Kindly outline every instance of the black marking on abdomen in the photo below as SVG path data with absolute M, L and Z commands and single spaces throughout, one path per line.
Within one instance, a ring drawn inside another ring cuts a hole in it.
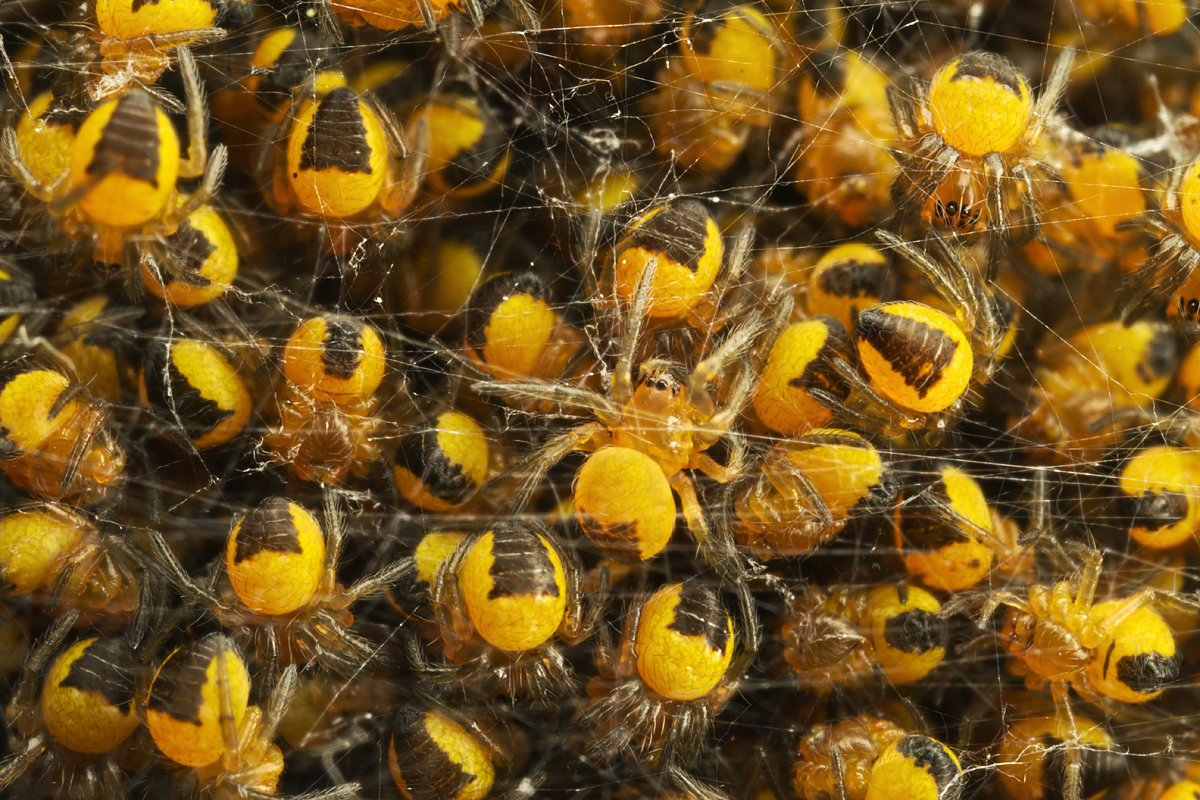
M 551 560 L 546 546 L 538 536 L 526 528 L 513 524 L 498 525 L 491 533 L 493 538 L 492 551 L 493 562 L 489 570 L 494 584 L 488 595 L 488 600 L 500 597 L 531 596 L 544 596 L 557 597 L 560 593 L 554 564 Z

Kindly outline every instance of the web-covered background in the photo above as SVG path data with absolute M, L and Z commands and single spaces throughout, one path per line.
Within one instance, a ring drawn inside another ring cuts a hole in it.
M 376 414 L 386 422 L 379 438 L 385 458 L 344 487 L 346 549 L 339 573 L 342 583 L 408 554 L 423 533 L 483 527 L 505 507 L 485 489 L 459 513 L 423 514 L 395 493 L 385 457 L 403 434 L 436 410 L 469 408 L 489 432 L 497 457 L 494 478 L 548 439 L 557 412 L 524 413 L 497 402 L 481 403 L 451 353 L 462 354 L 461 318 L 450 318 L 457 308 L 437 308 L 429 254 L 450 237 L 472 242 L 483 261 L 483 274 L 531 269 L 546 280 L 555 309 L 587 336 L 606 381 L 617 352 L 605 306 L 589 298 L 587 273 L 599 271 L 605 248 L 637 213 L 659 202 L 688 196 L 702 200 L 732 241 L 740 225 L 752 223 L 754 256 L 771 249 L 802 260 L 848 240 L 872 243 L 874 224 L 855 228 L 794 180 L 796 164 L 806 158 L 796 106 L 797 85 L 818 47 L 842 47 L 869 54 L 886 73 L 926 78 L 954 54 L 983 48 L 1007 55 L 1037 90 L 1061 49 L 1047 44 L 1080 35 L 1080 59 L 1106 54 L 1100 70 L 1072 81 L 1060 109 L 1074 129 L 1128 127 L 1134 141 L 1163 134 L 1149 77 L 1154 77 L 1171 112 L 1191 112 L 1198 50 L 1191 21 L 1183 31 L 1163 38 L 1134 30 L 1120 34 L 1080 20 L 1069 0 L 970 5 L 949 2 L 848 3 L 838 8 L 762 3 L 758 7 L 777 26 L 779 64 L 771 91 L 760 99 L 770 125 L 751 126 L 744 150 L 720 174 L 704 175 L 673 163 L 669 149 L 659 149 L 651 110 L 661 92 L 689 8 L 664 3 L 610 57 L 582 57 L 585 29 L 564 25 L 555 8 L 540 9 L 545 20 L 539 32 L 523 28 L 508 6 L 491 8 L 482 33 L 463 18 L 444 23 L 439 33 L 340 28 L 346 41 L 312 52 L 312 63 L 342 68 L 352 78 L 389 63 L 396 76 L 376 89 L 403 126 L 418 97 L 463 80 L 488 106 L 512 160 L 499 184 L 476 199 L 446 199 L 429 192 L 346 254 L 322 253 L 320 223 L 275 215 L 262 200 L 261 165 L 271 157 L 271 131 L 240 129 L 220 116 L 216 93 L 249 74 L 246 65 L 264 31 L 283 24 L 307 26 L 317 38 L 321 10 L 305 4 L 261 3 L 254 24 L 194 50 L 208 94 L 211 142 L 226 142 L 232 159 L 216 201 L 234 227 L 243 251 L 236 286 L 211 308 L 182 312 L 149 301 L 125 272 L 105 277 L 31 211 L 18 186 L 6 180 L 2 199 L 3 255 L 39 278 L 37 306 L 21 309 L 28 337 L 51 336 L 58 318 L 71 304 L 98 291 L 123 299 L 111 328 L 137 364 L 137 352 L 153 339 L 201 328 L 262 358 L 266 389 L 279 377 L 274 357 L 299 320 L 318 309 L 353 313 L 375 324 L 386 335 L 388 372 Z M 1194 542 L 1165 552 L 1139 548 L 1106 502 L 1120 457 L 1103 450 L 1048 460 L 1011 423 L 1026 398 L 1041 346 L 1111 317 L 1116 283 L 1084 265 L 1062 264 L 1060 275 L 1022 273 L 1023 290 L 1010 295 L 1019 308 L 1021 334 L 1000 375 L 955 432 L 939 442 L 898 445 L 897 469 L 917 470 L 915 456 L 932 456 L 959 465 L 976 477 L 992 505 L 1023 528 L 1031 524 L 1030 466 L 1047 464 L 1052 535 L 1105 549 L 1101 599 L 1129 594 L 1166 573 L 1187 591 L 1196 577 Z M 951 617 L 947 657 L 930 679 L 894 691 L 888 685 L 814 701 L 777 669 L 780 601 L 770 590 L 756 588 L 765 652 L 721 714 L 695 773 L 740 798 L 768 791 L 755 757 L 760 746 L 787 781 L 797 736 L 831 715 L 898 708 L 962 755 L 967 795 L 1004 796 L 995 774 L 1010 768 L 990 749 L 1001 733 L 1000 708 L 1021 681 L 1008 673 L 993 636 L 965 614 Z M 270 412 L 266 399 L 234 444 L 202 455 L 164 437 L 133 389 L 110 407 L 113 426 L 129 454 L 126 484 L 90 512 L 103 527 L 162 531 L 193 575 L 200 575 L 222 550 L 233 518 L 269 495 L 288 494 L 316 511 L 321 491 L 293 479 L 260 445 Z M 289 750 L 282 790 L 293 793 L 358 779 L 363 797 L 397 795 L 386 764 L 387 717 L 394 709 L 456 691 L 422 686 L 411 672 L 397 632 L 411 623 L 387 599 L 375 598 L 354 608 L 363 634 L 379 645 L 380 665 L 366 666 L 324 708 L 345 737 L 324 753 Z M 532 757 L 508 779 L 540 781 L 546 792 L 585 791 L 595 797 L 648 796 L 670 788 L 652 769 L 621 762 L 597 766 L 580 762 L 587 732 L 575 720 L 595 671 L 592 643 L 568 650 L 580 687 L 549 709 L 503 700 L 473 701 L 465 707 L 481 715 L 514 721 L 526 733 Z M 1143 706 L 1086 707 L 1125 753 L 1120 790 L 1154 792 L 1144 786 L 1179 776 L 1198 735 L 1193 717 L 1195 662 L 1186 639 L 1195 623 L 1183 622 L 1176 634 L 1184 660 L 1180 678 L 1160 699 Z M 770 571 L 798 587 L 801 583 L 883 585 L 904 576 L 883 515 L 854 524 L 807 558 L 774 559 Z M 618 584 L 603 625 L 619 637 L 627 604 L 640 587 L 695 577 L 734 595 L 698 556 L 681 518 L 669 550 L 634 581 Z M 10 2 L 1 10 L 5 51 L 22 68 L 18 51 L 48 27 L 64 26 L 60 3 Z M 593 241 L 575 194 L 588 180 L 630 174 L 636 185 L 631 203 L 604 220 Z M 553 515 L 583 457 L 571 455 L 552 471 L 533 507 L 557 525 L 589 569 L 600 559 L 570 523 Z M 1048 584 L 1071 575 L 1073 563 L 1047 544 L 1035 570 L 1016 577 L 994 571 L 976 591 L 1020 586 L 1031 577 Z M 27 638 L 37 638 L 50 619 L 36 603 L 14 600 L 9 607 Z M 1145 147 L 1148 188 L 1164 180 L 1171 165 L 1166 148 Z M 212 617 L 198 612 L 172 636 L 177 644 L 217 627 Z M 424 312 L 448 311 L 446 324 L 433 339 Z M 135 793 L 152 784 L 153 767 L 130 772 Z M 1158 410 L 1171 421 L 1184 398 L 1176 390 Z M 28 502 L 16 486 L 2 486 L 6 506 Z M 701 485 L 715 520 L 720 486 Z M 770 439 L 746 425 L 747 441 L 764 451 Z M 51 70 L 71 70 L 70 52 L 49 60 Z M 9 342 L 9 358 L 34 347 L 30 341 Z M 165 90 L 183 96 L 175 73 L 162 80 Z M 1180 333 L 1175 341 L 1181 356 L 1193 341 Z M 10 109 L 19 114 L 23 100 L 13 92 Z

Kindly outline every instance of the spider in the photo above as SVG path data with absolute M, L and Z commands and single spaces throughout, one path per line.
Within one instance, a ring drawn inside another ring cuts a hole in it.
M 304 319 L 289 338 L 282 356 L 283 381 L 277 396 L 279 422 L 265 433 L 262 441 L 274 462 L 287 464 L 300 480 L 336 484 L 351 474 L 364 477 L 380 454 L 378 439 L 382 422 L 374 413 L 379 405 L 376 394 L 386 371 L 386 348 L 376 328 L 355 317 L 341 314 L 320 314 Z
M 156 745 L 167 761 L 166 769 L 193 792 L 217 800 L 240 800 L 275 796 L 285 764 L 281 750 L 274 742 L 276 731 L 287 710 L 298 685 L 297 671 L 294 665 L 284 671 L 262 707 L 249 704 L 251 682 L 247 668 L 232 641 L 216 632 L 179 648 L 166 657 L 153 676 L 146 705 L 146 724 Z M 338 787 L 303 795 L 308 800 L 344 800 L 357 794 L 360 784 L 346 783 Z
M 126 638 L 87 637 L 66 646 L 60 646 L 80 617 L 74 611 L 61 618 L 31 651 L 6 712 L 8 723 L 13 732 L 12 753 L 0 765 L 0 789 L 7 789 L 22 778 L 33 784 L 39 796 L 80 798 L 86 800 L 129 797 L 120 759 L 137 743 L 138 710 L 135 700 L 140 670 L 133 647 Z M 42 670 L 50 663 L 43 680 Z
M 45 604 L 60 614 L 66 610 L 105 631 L 125 627 L 139 610 L 146 582 L 138 572 L 144 564 L 140 551 L 121 533 L 98 529 L 88 517 L 68 507 L 54 504 L 19 505 L 0 518 L 0 579 L 4 586 L 3 598 L 26 597 L 40 605 Z
M 799 595 L 787 598 L 789 607 L 782 629 L 785 661 L 799 689 L 823 696 L 847 688 L 853 689 L 870 683 L 898 685 L 920 682 L 941 663 L 946 653 L 947 629 L 944 621 L 937 616 L 942 607 L 935 597 L 923 589 L 902 583 L 869 587 L 844 587 L 824 589 L 809 585 Z
M 731 526 L 735 541 L 763 561 L 778 555 L 791 556 L 806 553 L 836 537 L 852 519 L 887 510 L 895 502 L 899 484 L 890 461 L 864 437 L 850 430 L 820 428 L 777 443 L 755 469 L 747 470 L 739 481 L 730 484 L 730 506 L 722 519 Z
M 909 731 L 889 720 L 870 713 L 815 725 L 798 744 L 789 787 L 782 786 L 776 777 L 771 780 L 776 797 L 794 800 L 890 800 L 895 797 L 910 800 L 958 800 L 963 791 L 963 770 L 957 756 L 944 743 L 925 735 Z
M 176 587 L 185 595 L 211 610 L 237 639 L 255 638 L 258 652 L 278 668 L 318 661 L 338 672 L 353 673 L 375 658 L 378 648 L 350 630 L 353 618 L 350 608 L 358 599 L 387 588 L 409 565 L 399 561 L 345 588 L 338 584 L 336 572 L 341 551 L 342 531 L 341 516 L 336 499 L 327 495 L 325 532 L 315 518 L 298 503 L 284 498 L 269 498 L 233 524 L 225 550 L 223 571 L 212 571 L 209 586 L 201 587 L 192 580 L 158 531 L 150 533 L 154 554 Z M 224 576 L 234 597 L 218 590 L 217 581 Z
M 181 157 L 179 139 L 164 109 L 147 90 L 134 88 L 96 107 L 81 124 L 70 146 L 69 159 L 62 144 L 65 167 L 48 182 L 39 176 L 47 174 L 38 137 L 45 135 L 45 126 L 33 128 L 35 139 L 21 138 L 21 129 L 5 129 L 0 149 L 12 173 L 31 195 L 44 202 L 70 240 L 90 243 L 94 261 L 104 264 L 125 264 L 125 246 L 161 242 L 210 199 L 219 186 L 227 159 L 224 146 L 207 149 L 205 96 L 194 59 L 186 48 L 178 49 L 178 62 L 187 98 L 188 152 Z M 178 189 L 176 180 L 202 177 L 200 188 L 187 195 Z
M 685 375 L 680 364 L 655 357 L 642 362 L 635 375 L 634 362 L 656 265 L 652 259 L 642 274 L 634 300 L 620 324 L 620 352 L 607 395 L 551 381 L 485 381 L 474 384 L 476 391 L 522 400 L 542 400 L 590 409 L 597 420 L 583 423 L 551 440 L 521 468 L 526 477 L 512 507 L 521 512 L 546 472 L 570 452 L 577 450 L 592 453 L 577 473 L 573 495 L 580 525 L 592 543 L 608 557 L 626 563 L 646 562 L 657 555 L 668 543 L 676 523 L 673 493 L 679 497 L 688 527 L 707 561 L 722 570 L 737 563 L 731 542 L 710 532 L 696 488 L 686 471 L 697 470 L 723 484 L 741 473 L 743 454 L 740 439 L 730 430 L 753 391 L 756 375 L 753 369 L 741 368 L 726 394 L 724 406 L 719 410 L 708 387 L 749 350 L 766 327 L 756 314 L 733 328 L 721 344 Z M 729 463 L 721 465 L 705 452 L 724 437 L 731 442 Z
M 230 9 L 239 5 L 221 0 L 160 0 L 150 3 L 127 0 L 94 0 L 88 7 L 86 22 L 95 24 L 86 34 L 74 37 L 79 49 L 77 56 L 96 58 L 99 69 L 92 67 L 87 75 L 87 91 L 92 100 L 102 100 L 119 93 L 132 85 L 151 86 L 170 65 L 172 49 L 182 53 L 184 46 L 208 44 L 226 36 L 226 17 Z
M 978 619 L 984 626 L 1002 605 L 1008 608 L 999 636 L 1004 649 L 1016 658 L 1009 666 L 1014 675 L 1024 676 L 1027 689 L 1036 691 L 1050 685 L 1061 730 L 1069 732 L 1065 755 L 1065 800 L 1081 799 L 1082 745 L 1077 719 L 1068 699 L 1071 686 L 1087 701 L 1103 704 L 1106 698 L 1126 703 L 1144 703 L 1157 697 L 1178 675 L 1180 662 L 1171 629 L 1151 605 L 1168 603 L 1195 610 L 1194 603 L 1154 588 L 1144 589 L 1127 598 L 1095 603 L 1095 592 L 1101 576 L 1102 553 L 1088 548 L 1082 555 L 1083 571 L 1077 581 L 1063 579 L 1052 586 L 1034 584 L 1023 594 L 1008 590 L 995 591 L 988 598 Z
M 1161 209 L 1147 211 L 1141 218 L 1146 229 L 1158 240 L 1146 262 L 1126 279 L 1118 305 L 1124 319 L 1134 321 L 1155 310 L 1166 300 L 1168 318 L 1193 330 L 1200 327 L 1200 244 L 1200 160 L 1184 171 L 1173 170 L 1161 197 Z
M 595 731 L 597 738 L 591 748 L 591 756 L 608 762 L 631 747 L 644 762 L 663 768 L 668 779 L 689 796 L 706 800 L 725 797 L 685 771 L 697 760 L 716 715 L 732 697 L 753 660 L 757 646 L 756 620 L 749 620 L 742 636 L 715 591 L 702 583 L 691 581 L 667 585 L 630 607 L 622 642 L 618 650 L 601 645 L 596 649 L 600 677 L 589 683 L 588 692 L 593 699 L 582 717 L 582 723 Z M 742 651 L 737 653 L 739 638 L 743 639 Z
M 301 88 L 293 91 L 292 102 L 259 166 L 267 200 L 278 213 L 323 225 L 328 235 L 326 246 L 330 253 L 347 254 L 360 244 L 362 234 L 390 236 L 390 231 L 415 199 L 428 150 L 429 124 L 419 122 L 415 127 L 411 153 L 389 111 L 369 93 L 359 93 L 337 77 L 317 73 Z
M 607 576 L 602 576 L 600 587 L 584 602 L 580 567 L 573 554 L 544 525 L 509 520 L 479 534 L 463 537 L 449 556 L 438 566 L 431 589 L 431 600 L 443 648 L 452 665 L 427 664 L 421 645 L 412 638 L 407 641 L 409 656 L 418 672 L 438 682 L 460 683 L 487 694 L 532 698 L 536 702 L 545 702 L 565 693 L 574 684 L 571 668 L 558 645 L 558 640 L 574 646 L 590 637 L 607 601 Z
M 956 322 L 968 337 L 974 354 L 972 377 L 977 384 L 985 384 L 994 376 L 1005 353 L 1012 346 L 1016 331 L 1013 316 L 1013 305 L 1005 296 L 983 281 L 977 271 L 966 264 L 957 250 L 943 237 L 935 233 L 927 238 L 928 248 L 920 248 L 887 231 L 879 231 L 876 236 L 886 245 L 900 254 L 934 287 L 938 296 L 951 307 Z
M 994 278 L 1006 239 L 1016 246 L 1028 241 L 1039 232 L 1039 215 L 1034 203 L 1034 172 L 1054 178 L 1053 168 L 1031 155 L 1066 87 L 1075 52 L 1067 48 L 1058 59 L 1040 97 L 1035 104 L 1028 82 L 1007 59 L 989 52 L 971 52 L 948 63 L 937 72 L 928 87 L 917 86 L 911 78 L 907 86 L 889 86 L 888 97 L 901 145 L 895 152 L 901 171 L 892 188 L 897 207 L 902 213 L 918 212 L 922 222 L 959 233 L 984 232 L 988 246 L 987 277 Z M 1015 232 L 1010 215 L 1014 207 L 1023 218 L 1020 231 Z

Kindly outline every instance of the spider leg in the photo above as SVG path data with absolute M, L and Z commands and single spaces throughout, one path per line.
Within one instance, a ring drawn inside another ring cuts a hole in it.
M 795 800 L 795 794 L 789 785 L 786 788 L 775 767 L 775 762 L 779 759 L 772 759 L 762 744 L 758 742 L 755 746 L 755 753 L 759 764 L 759 768 L 764 777 L 770 790 L 777 800 Z
M 1074 601 L 1074 608 L 1077 613 L 1087 614 L 1093 604 L 1095 593 L 1100 577 L 1102 565 L 1102 555 L 1099 550 L 1089 549 L 1083 553 L 1084 569 L 1081 575 L 1079 588 Z
M 229 772 L 237 772 L 240 768 L 241 749 L 239 745 L 239 736 L 233 712 L 229 683 L 228 659 L 226 647 L 221 646 L 216 653 L 217 679 L 217 689 L 219 705 L 219 719 L 224 745 L 224 751 L 221 757 L 222 767 Z
M 36 704 L 42 670 L 79 619 L 79 612 L 71 611 L 57 620 L 34 648 L 29 653 L 23 666 L 20 682 L 13 694 L 6 711 L 6 721 L 8 726 L 26 733 L 22 721 L 26 714 L 32 715 Z
M 201 587 L 192 580 L 158 530 L 148 531 L 152 554 L 159 567 L 165 571 L 168 579 L 183 594 L 194 601 L 209 608 L 216 610 L 226 608 L 225 604 L 213 593 Z
M 646 317 L 646 312 L 658 265 L 656 258 L 650 258 L 641 276 L 631 307 L 619 317 L 619 326 L 620 332 L 618 361 L 611 379 L 610 395 L 617 404 L 623 406 L 633 398 L 633 366 L 636 356 L 637 344 L 640 338 L 642 325 Z
M 415 562 L 410 558 L 404 558 L 396 561 L 382 568 L 374 574 L 361 579 L 350 587 L 343 595 L 343 600 L 339 602 L 340 606 L 347 607 L 362 598 L 384 590 L 396 582 L 409 575 L 415 573 Z
M 509 4 L 518 19 L 525 35 L 530 36 L 538 34 L 541 30 L 541 21 L 539 16 L 528 0 L 509 0 Z
M 394 132 L 388 137 L 393 141 L 394 154 L 390 157 L 404 159 L 404 167 L 399 177 L 391 181 L 390 185 L 386 188 L 381 207 L 388 219 L 395 219 L 412 204 L 418 194 L 430 147 L 430 135 L 428 118 L 422 115 L 418 118 L 411 148 L 399 134 L 400 128 L 391 116 L 391 111 L 384 108 L 382 119 L 390 120 L 385 129 Z
M 1156 310 L 1157 306 L 1183 285 L 1200 266 L 1200 253 L 1191 247 L 1183 237 L 1173 233 L 1160 243 L 1146 263 L 1127 278 L 1118 300 L 1118 307 L 1125 321 L 1133 322 Z
M 24 742 L 20 750 L 12 753 L 0 762 L 0 788 L 5 788 L 20 776 L 31 765 L 40 757 L 50 743 L 51 739 L 49 732 L 43 730 L 36 733 Z
M 984 627 L 1001 605 L 1008 606 L 1026 614 L 1034 614 L 1033 608 L 1027 599 L 1011 591 L 999 591 L 992 594 L 985 603 L 978 619 L 979 626 Z
M 1025 140 L 1032 144 L 1040 138 L 1044 129 L 1054 110 L 1060 102 L 1067 88 L 1071 68 L 1075 58 L 1074 48 L 1066 47 L 1055 62 L 1051 75 L 1033 109 L 1033 121 L 1025 135 Z
M 988 219 L 986 231 L 986 256 L 984 272 L 984 281 L 991 285 L 999 271 L 1004 253 L 1009 224 L 1004 192 L 1006 179 L 1003 158 L 999 153 L 989 153 L 984 158 L 984 169 L 986 180 L 986 201 L 988 212 Z M 1036 229 L 1031 232 L 1036 235 Z
M 699 500 L 693 481 L 683 472 L 679 472 L 669 480 L 670 485 L 679 497 L 684 517 L 705 561 L 724 576 L 735 579 L 745 571 L 733 542 L 721 535 L 710 530 L 704 514 L 704 504 Z
M 688 797 L 697 800 L 730 800 L 729 796 L 717 788 L 695 777 L 683 767 L 673 755 L 664 751 L 665 766 L 664 772 L 668 780 Z
M 1024 216 L 1019 235 L 1009 237 L 1009 243 L 1011 247 L 1021 247 L 1033 241 L 1040 231 L 1042 222 L 1034 190 L 1032 174 L 1027 166 L 1023 164 L 1018 164 L 1013 169 L 1013 181 L 1017 194 L 1018 204 Z
M 748 351 L 753 343 L 767 328 L 765 321 L 757 315 L 751 315 L 750 319 L 737 327 L 714 353 L 698 363 L 688 380 L 689 399 L 699 415 L 716 430 L 726 431 L 742 410 L 727 405 L 720 413 L 716 412 L 708 388 L 727 364 Z
M 573 603 L 577 611 L 564 622 L 565 627 L 559 634 L 567 644 L 572 646 L 586 640 L 596 629 L 608 603 L 610 592 L 610 573 L 607 564 L 603 562 L 597 567 L 595 587 L 587 594 L 587 612 L 582 611 L 584 600 L 581 580 L 575 578 L 572 582 L 574 586 L 574 598 Z M 568 600 L 568 614 L 571 615 L 572 601 L 570 594 Z M 576 574 L 578 574 L 578 565 L 576 565 Z
M 200 187 L 186 198 L 182 204 L 163 217 L 163 226 L 171 227 L 179 224 L 212 198 L 216 193 L 221 184 L 228 160 L 227 150 L 224 145 L 217 145 L 207 160 L 207 164 Z
M 588 408 L 603 422 L 612 428 L 620 423 L 621 415 L 620 408 L 610 400 L 597 392 L 547 380 L 518 380 L 512 381 L 482 380 L 471 383 L 471 388 L 479 394 L 494 395 L 516 400 L 535 400 L 548 401 L 566 406 L 578 406 Z
M 889 108 L 898 134 L 902 139 L 911 140 L 915 139 L 920 135 L 914 98 L 918 96 L 921 90 L 916 78 L 910 74 L 906 74 L 887 86 L 887 96 Z
M 1051 685 L 1052 692 L 1060 725 L 1064 725 L 1069 732 L 1068 739 L 1062 744 L 1065 749 L 1063 788 L 1063 800 L 1080 800 L 1082 789 L 1082 761 L 1077 722 L 1069 701 L 1069 684 L 1061 680 L 1054 680 Z
M 786 459 L 770 459 L 762 468 L 763 475 L 773 486 L 785 486 L 789 489 L 795 489 L 804 503 L 804 507 L 814 515 L 818 524 L 827 527 L 832 525 L 834 521 L 830 510 L 823 496 L 808 476 L 798 469 L 794 469 L 787 465 Z M 797 443 L 788 441 L 788 446 Z
M 869 402 L 873 408 L 885 416 L 885 424 L 894 426 L 901 431 L 922 429 L 928 421 L 928 416 L 907 411 L 881 395 L 867 382 L 855 367 L 843 358 L 837 356 L 832 362 L 835 371 Z M 839 414 L 848 414 L 855 421 L 863 416 L 829 393 L 819 389 L 810 389 L 810 394 Z
M 181 178 L 195 178 L 205 173 L 208 159 L 208 154 L 206 145 L 208 117 L 205 96 L 194 58 L 187 47 L 179 47 L 177 51 L 177 61 L 184 86 L 187 103 L 187 119 L 189 140 L 187 158 L 180 161 L 179 174 Z
M 522 464 L 517 465 L 509 474 L 520 477 L 520 484 L 509 505 L 512 513 L 518 514 L 523 512 L 534 492 L 543 485 L 543 478 L 549 470 L 571 452 L 579 448 L 596 436 L 607 442 L 607 432 L 603 424 L 596 422 L 582 424 L 552 439 Z
M 435 614 L 443 640 L 446 653 L 451 658 L 470 639 L 474 632 L 474 626 L 462 610 L 464 602 L 458 582 L 457 573 L 467 553 L 477 537 L 468 537 L 461 542 L 455 553 L 439 567 L 434 582 L 432 601 Z
M 706 453 L 702 452 L 695 455 L 690 467 L 698 470 L 719 483 L 727 483 L 735 479 L 741 472 L 740 462 L 744 456 L 744 446 L 739 445 L 738 454 L 739 464 L 721 465 Z

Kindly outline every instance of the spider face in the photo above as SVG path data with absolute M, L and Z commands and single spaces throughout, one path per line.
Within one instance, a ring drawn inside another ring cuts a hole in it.
M 1150 248 L 1150 257 L 1126 279 L 1119 304 L 1124 320 L 1135 320 L 1152 313 L 1158 313 L 1162 303 L 1166 301 L 1166 317 L 1191 333 L 1200 325 L 1200 201 L 1200 160 L 1185 171 L 1173 174 L 1162 196 L 1161 211 L 1148 213 L 1144 218 L 1144 226 L 1157 240 Z
M 643 364 L 631 398 L 624 408 L 621 423 L 610 431 L 613 444 L 637 450 L 653 459 L 661 468 L 668 479 L 687 466 L 696 451 L 705 449 L 694 440 L 694 428 L 699 412 L 689 399 L 684 382 L 677 378 L 672 365 L 663 361 L 654 361 Z
M 942 183 L 928 199 L 922 211 L 922 219 L 926 222 L 961 233 L 974 232 L 982 229 L 981 222 L 986 223 L 984 216 L 986 191 L 970 173 L 960 173 L 955 179 Z

